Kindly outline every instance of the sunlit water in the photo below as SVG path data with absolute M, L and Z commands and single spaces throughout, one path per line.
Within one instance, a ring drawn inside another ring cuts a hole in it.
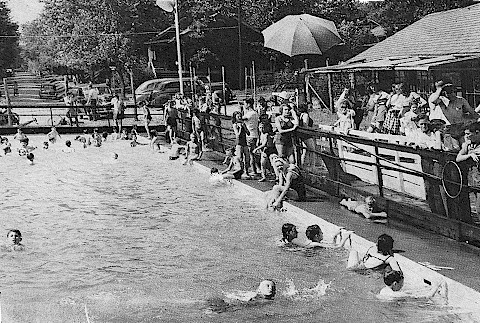
M 29 165 L 24 157 L 13 154 L 0 158 L 0 173 L 2 180 L 0 190 L 0 218 L 4 236 L 11 227 L 22 230 L 25 252 L 2 252 L 0 269 L 2 322 L 87 322 L 86 308 L 91 322 L 410 322 L 452 322 L 462 320 L 447 308 L 431 301 L 380 301 L 375 296 L 383 285 L 378 275 L 364 276 L 344 270 L 348 252 L 342 250 L 308 251 L 282 249 L 276 245 L 283 222 L 288 221 L 288 213 L 274 213 L 263 211 L 258 194 L 254 196 L 233 186 L 213 187 L 208 184 L 208 175 L 193 167 L 180 165 L 182 160 L 169 161 L 166 154 L 154 153 L 145 146 L 130 147 L 127 141 L 106 142 L 102 147 L 82 149 L 75 141 L 76 152 L 68 154 L 60 152 L 61 142 L 46 151 L 36 149 L 35 165 Z M 225 298 L 230 294 L 253 291 L 262 279 L 272 279 L 278 283 L 276 300 L 253 306 L 238 306 L 220 313 L 206 311 L 205 301 L 211 297 Z M 32 137 L 33 144 L 39 146 L 44 137 Z M 111 160 L 112 151 L 120 156 L 116 163 Z M 305 224 L 300 224 L 300 235 L 304 235 Z

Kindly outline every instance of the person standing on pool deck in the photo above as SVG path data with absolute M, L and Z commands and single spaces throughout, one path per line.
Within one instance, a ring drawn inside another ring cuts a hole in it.
M 281 158 L 285 158 L 289 160 L 290 163 L 295 163 L 295 159 L 293 141 L 293 134 L 298 126 L 298 119 L 296 114 L 288 104 L 282 104 L 281 109 L 281 114 L 275 118 L 276 132 L 275 140 L 275 144 L 278 154 Z
M 143 115 L 144 125 L 145 128 L 147 133 L 147 136 L 150 140 L 151 136 L 149 128 L 149 125 L 152 119 L 151 112 L 150 114 L 150 109 L 148 108 L 147 101 L 143 101 L 140 105 L 141 105 Z
M 243 115 L 243 120 L 247 128 L 249 133 L 246 138 L 250 164 L 253 174 L 256 175 L 259 168 L 256 161 L 254 151 L 256 147 L 259 136 L 259 117 L 258 113 L 254 109 L 254 102 L 253 98 L 249 98 L 245 100 L 245 109 Z M 248 169 L 249 165 L 245 164 L 245 169 Z
M 25 245 L 21 244 L 22 239 L 22 235 L 19 229 L 12 229 L 7 232 L 7 241 L 6 248 L 11 251 L 22 251 L 24 250 L 24 246 Z

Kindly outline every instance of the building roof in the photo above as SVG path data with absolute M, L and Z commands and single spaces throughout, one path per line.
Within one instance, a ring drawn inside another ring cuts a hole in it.
M 349 63 L 363 61 L 365 62 L 393 57 L 430 57 L 450 55 L 475 55 L 480 54 L 480 3 L 467 7 L 430 14 L 421 19 L 347 61 Z
M 367 61 L 356 61 L 348 62 L 332 66 L 323 67 L 307 70 L 307 72 L 316 73 L 352 72 L 370 70 L 402 70 L 427 71 L 446 66 L 455 66 L 454 64 L 480 59 L 480 54 L 472 55 L 446 55 L 430 57 L 421 57 L 417 56 L 411 57 L 395 57 L 383 58 Z

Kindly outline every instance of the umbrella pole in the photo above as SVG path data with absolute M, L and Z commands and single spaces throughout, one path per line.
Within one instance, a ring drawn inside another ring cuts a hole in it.
M 245 67 L 245 98 L 247 98 L 248 94 L 248 67 Z
M 227 105 L 226 101 L 227 101 L 226 97 L 225 80 L 225 69 L 223 65 L 222 68 L 222 82 L 223 100 L 225 112 L 225 115 L 227 115 Z

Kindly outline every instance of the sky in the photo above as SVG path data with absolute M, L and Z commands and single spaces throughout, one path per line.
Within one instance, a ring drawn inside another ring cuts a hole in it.
M 38 0 L 7 0 L 7 5 L 11 10 L 12 20 L 20 24 L 23 24 L 31 21 L 38 17 L 38 16 L 42 10 L 43 6 Z

